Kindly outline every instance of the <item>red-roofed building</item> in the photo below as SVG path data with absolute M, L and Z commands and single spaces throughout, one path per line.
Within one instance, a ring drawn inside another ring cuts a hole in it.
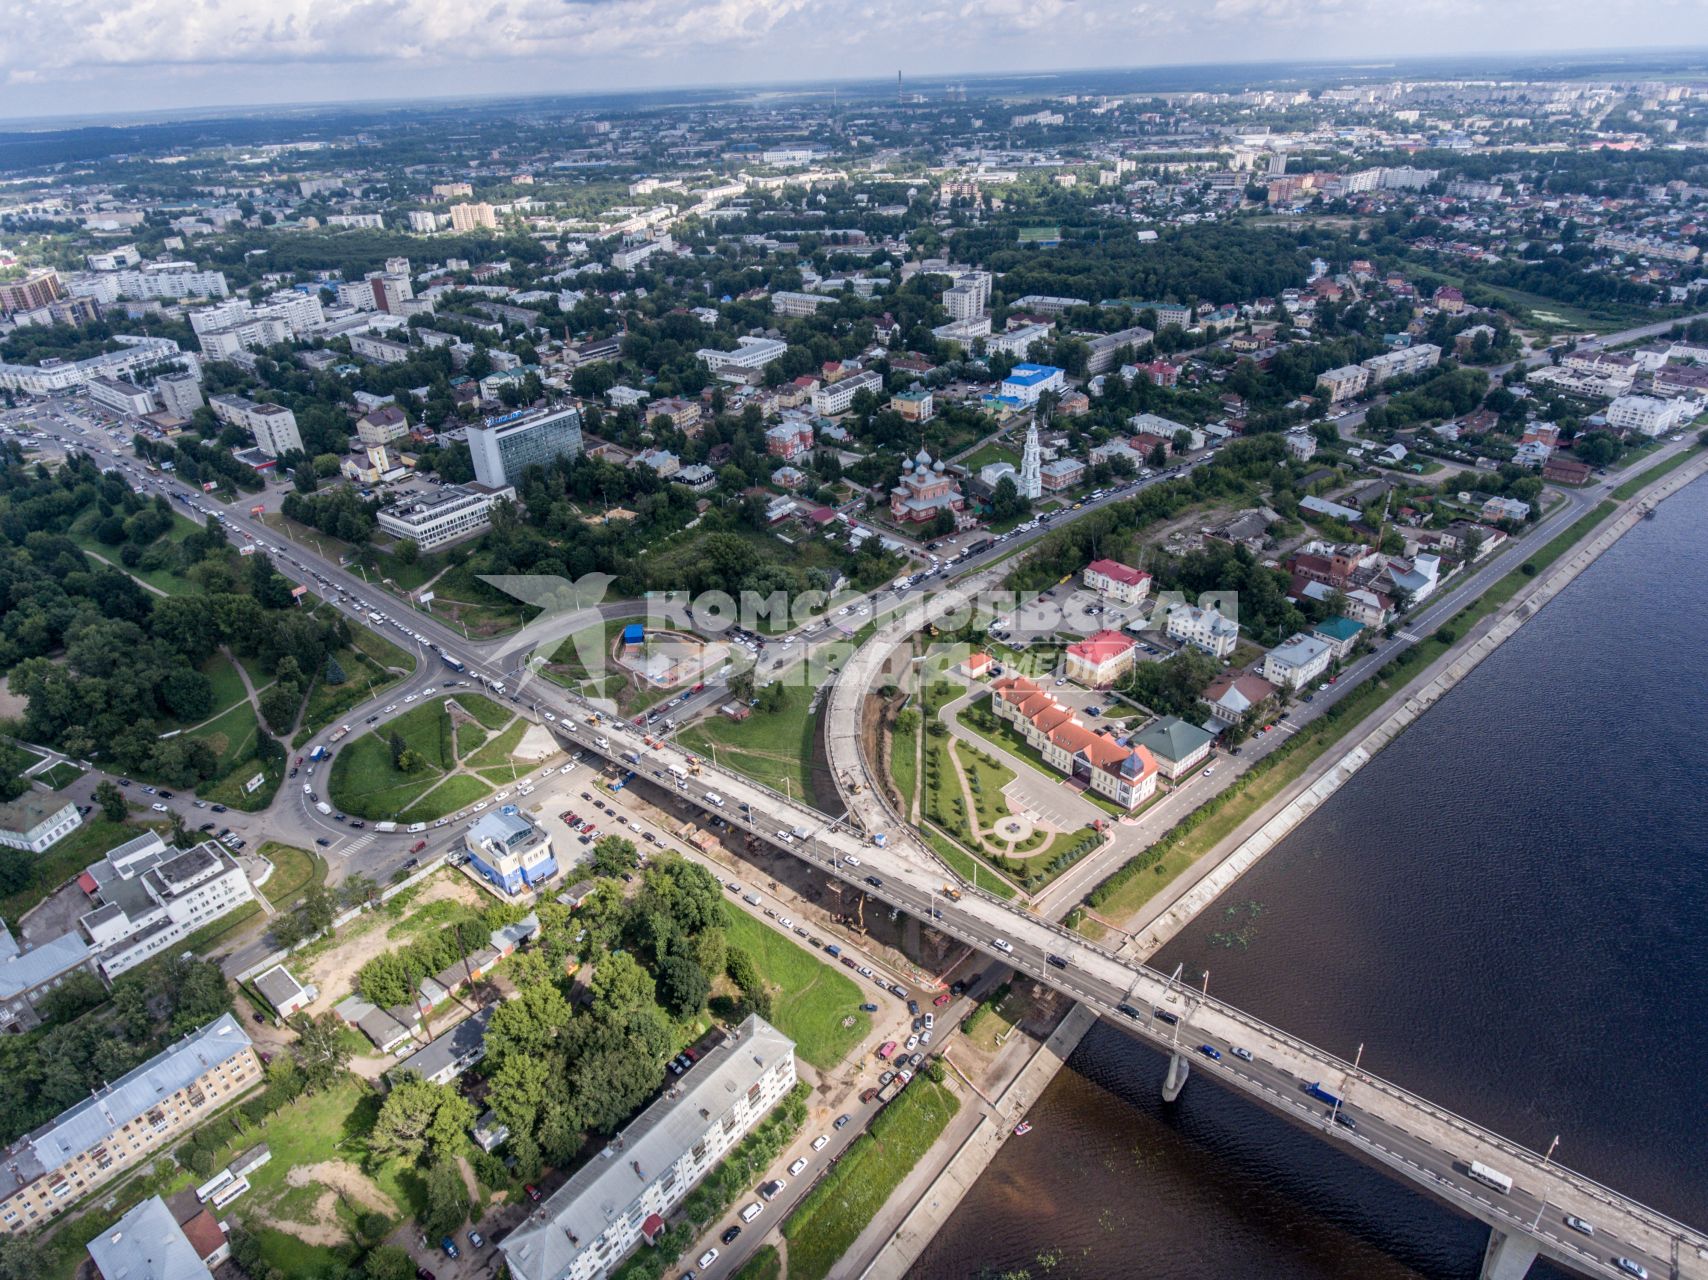
M 1102 630 L 1068 647 L 1066 651 L 1066 674 L 1069 679 L 1091 688 L 1107 688 L 1132 669 L 1136 642 L 1133 637 L 1118 631 Z
M 1126 745 L 1110 733 L 1094 730 L 1079 720 L 1070 708 L 1056 701 L 1045 689 L 1026 677 L 1002 676 L 993 682 L 992 707 L 997 715 L 1015 725 L 1049 765 L 1080 785 L 1132 811 L 1142 805 L 1155 793 L 1159 769 L 1156 759 L 1145 747 Z
M 988 674 L 993 664 L 992 656 L 982 652 L 968 655 L 960 664 L 963 674 L 971 678 L 981 678 Z
M 1462 312 L 1465 307 L 1465 302 L 1462 292 L 1455 287 L 1444 285 L 1436 289 L 1433 298 L 1434 307 L 1447 314 L 1456 314 Z
M 1100 559 L 1090 563 L 1083 572 L 1083 582 L 1086 587 L 1102 596 L 1124 604 L 1137 604 L 1147 596 L 1152 581 L 1149 573 L 1110 559 Z

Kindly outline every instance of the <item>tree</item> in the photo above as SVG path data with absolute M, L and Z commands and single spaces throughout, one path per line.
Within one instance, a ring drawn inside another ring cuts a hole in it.
M 468 1193 L 456 1160 L 448 1155 L 439 1155 L 433 1162 L 427 1176 L 427 1206 L 420 1223 L 429 1238 L 438 1238 L 453 1234 L 467 1221 L 470 1208 Z
M 346 683 L 348 678 L 345 672 L 334 653 L 328 653 L 323 672 L 323 679 L 327 685 L 340 685 Z
M 711 985 L 706 973 L 696 961 L 686 956 L 668 957 L 659 968 L 659 995 L 664 1007 L 678 1018 L 686 1018 L 702 1010 L 710 993 Z
M 408 747 L 401 735 L 394 728 L 388 736 L 388 747 L 393 768 L 405 772 L 402 761 L 408 751 Z
M 380 1245 L 369 1252 L 363 1262 L 362 1270 L 365 1280 L 414 1280 L 416 1273 L 416 1265 L 412 1257 L 400 1247 L 393 1245 Z
M 616 877 L 631 871 L 638 865 L 638 852 L 634 843 L 620 836 L 611 835 L 602 837 L 594 844 L 590 866 L 595 875 Z
M 20 1236 L 8 1235 L 0 1240 L 0 1280 L 35 1280 L 44 1273 L 45 1261 L 39 1245 L 34 1241 Z
M 418 542 L 409 538 L 405 538 L 398 541 L 392 550 L 392 555 L 397 562 L 404 566 L 413 566 L 419 557 L 420 549 Z
M 490 1078 L 490 1085 L 486 1101 L 501 1121 L 510 1128 L 512 1135 L 532 1134 L 537 1128 L 548 1093 L 547 1085 L 550 1068 L 544 1057 L 518 1054 L 508 1055 Z
M 94 797 L 104 817 L 111 822 L 123 822 L 127 815 L 128 807 L 123 791 L 112 782 L 104 780 L 95 788 Z
M 335 1014 L 328 1012 L 312 1019 L 299 1012 L 290 1022 L 300 1037 L 292 1050 L 306 1092 L 313 1094 L 329 1086 L 345 1071 L 351 1056 L 351 1050 L 341 1022 Z
M 653 978 L 634 957 L 622 951 L 604 956 L 600 961 L 590 983 L 595 1016 L 610 1022 L 619 1022 L 629 1013 L 656 1005 L 656 992 Z
M 441 1102 L 442 1088 L 425 1080 L 413 1072 L 405 1072 L 393 1085 L 380 1109 L 369 1138 L 369 1153 L 381 1159 L 397 1157 L 411 1162 L 417 1161 L 428 1150 L 429 1132 L 433 1129 Z
M 511 1057 L 538 1057 L 559 1040 L 570 1023 L 572 1015 L 570 1006 L 556 986 L 550 983 L 540 983 L 524 989 L 516 998 L 502 1003 L 493 1012 L 484 1042 L 489 1059 L 501 1065 Z M 610 961 L 601 964 L 602 970 Z

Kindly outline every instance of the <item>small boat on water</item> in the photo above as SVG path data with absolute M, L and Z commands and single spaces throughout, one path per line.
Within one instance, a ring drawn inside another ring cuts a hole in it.
M 1014 1132 L 1015 1136 L 1023 1136 L 1031 1131 L 1032 1127 L 1030 1123 L 1026 1121 L 1022 1121 L 1015 1127 Z

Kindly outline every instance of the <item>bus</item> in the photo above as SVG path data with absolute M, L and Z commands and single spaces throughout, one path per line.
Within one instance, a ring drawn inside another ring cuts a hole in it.
M 1510 1193 L 1513 1186 L 1512 1179 L 1503 1173 L 1472 1160 L 1467 1171 L 1470 1177 L 1505 1194 Z
M 445 666 L 452 670 L 460 673 L 465 670 L 465 663 L 450 653 L 441 652 L 440 657 Z

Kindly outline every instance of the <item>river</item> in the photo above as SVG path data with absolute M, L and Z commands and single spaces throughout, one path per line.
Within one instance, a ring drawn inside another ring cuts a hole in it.
M 1364 1045 L 1364 1066 L 1539 1150 L 1560 1135 L 1556 1159 L 1697 1226 L 1708 1226 L 1707 1016 L 1708 980 L 1708 733 L 1708 559 L 1708 478 L 1663 503 L 1270 854 L 1152 962 L 1208 977 L 1212 993 L 1348 1058 Z M 1487 1230 L 1199 1077 L 1172 1107 L 1157 1099 L 1164 1059 L 1100 1024 L 1033 1110 L 1033 1133 L 1009 1143 L 910 1273 L 915 1277 L 1252 1276 L 1333 1280 L 1474 1276 Z M 1565 1275 L 1539 1263 L 1531 1276 Z

